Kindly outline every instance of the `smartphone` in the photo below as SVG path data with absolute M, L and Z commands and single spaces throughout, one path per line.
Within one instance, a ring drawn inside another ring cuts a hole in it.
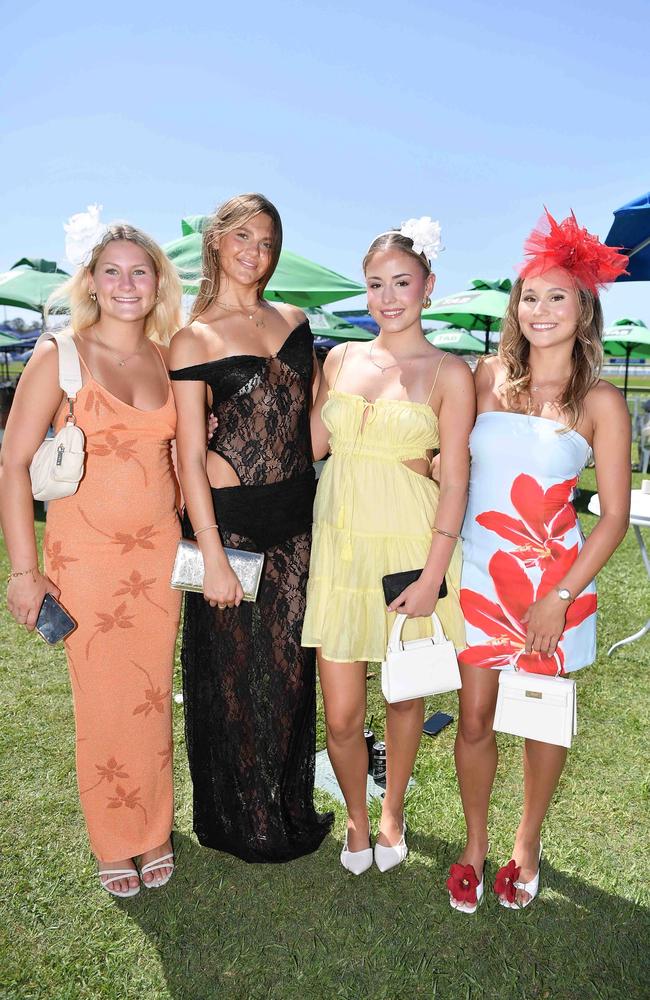
M 424 722 L 423 733 L 432 736 L 434 736 L 453 721 L 453 717 L 443 712 L 437 712 Z
M 47 644 L 53 645 L 65 638 L 76 629 L 77 623 L 51 594 L 47 593 L 43 600 L 35 626 L 36 630 Z

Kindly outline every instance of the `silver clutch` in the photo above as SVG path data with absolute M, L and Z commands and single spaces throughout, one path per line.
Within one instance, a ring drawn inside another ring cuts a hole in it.
M 204 566 L 203 556 L 196 541 L 181 539 L 178 545 L 170 582 L 173 589 L 196 592 L 203 592 Z M 228 561 L 242 587 L 245 601 L 256 601 L 263 568 L 264 554 L 224 547 Z

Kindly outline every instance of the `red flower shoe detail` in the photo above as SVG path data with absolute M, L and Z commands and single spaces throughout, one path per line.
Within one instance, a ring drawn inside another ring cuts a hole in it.
M 504 897 L 507 902 L 511 904 L 515 902 L 516 896 L 516 888 L 515 884 L 520 875 L 520 867 L 517 867 L 513 858 L 507 864 L 498 870 L 493 887 L 494 891 L 500 898 Z
M 450 895 L 450 905 L 460 912 L 471 914 L 475 912 L 483 895 L 483 877 L 479 880 L 473 866 L 455 863 L 450 866 L 450 875 L 446 882 Z

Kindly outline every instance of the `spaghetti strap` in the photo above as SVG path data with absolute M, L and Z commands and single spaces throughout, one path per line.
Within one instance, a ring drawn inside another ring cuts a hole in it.
M 428 405 L 436 385 L 439 373 L 442 366 L 448 355 L 444 354 L 437 368 L 435 375 L 434 380 L 427 398 L 425 404 Z
M 343 365 L 349 344 L 348 340 L 345 345 L 339 365 L 336 374 L 332 387 L 332 390 L 334 390 L 336 386 L 341 369 Z
M 155 341 L 151 340 L 152 345 L 155 349 L 159 357 L 164 370 L 165 376 L 169 382 L 169 370 L 161 351 Z

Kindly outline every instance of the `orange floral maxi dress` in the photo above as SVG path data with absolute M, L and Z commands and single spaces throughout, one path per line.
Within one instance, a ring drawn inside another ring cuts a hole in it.
M 44 551 L 46 573 L 61 589 L 60 601 L 79 624 L 65 643 L 75 711 L 77 775 L 81 802 L 93 852 L 101 862 L 134 857 L 165 842 L 173 827 L 171 698 L 173 659 L 180 612 L 180 595 L 170 589 L 171 568 L 180 531 L 176 508 L 176 482 L 171 459 L 171 441 L 175 435 L 176 418 L 171 386 L 166 403 L 159 409 L 144 412 L 124 403 L 94 380 L 84 365 L 84 382 L 75 406 L 76 419 L 86 435 L 87 457 L 84 477 L 75 495 L 49 502 Z M 64 413 L 57 417 L 56 429 L 63 423 Z

